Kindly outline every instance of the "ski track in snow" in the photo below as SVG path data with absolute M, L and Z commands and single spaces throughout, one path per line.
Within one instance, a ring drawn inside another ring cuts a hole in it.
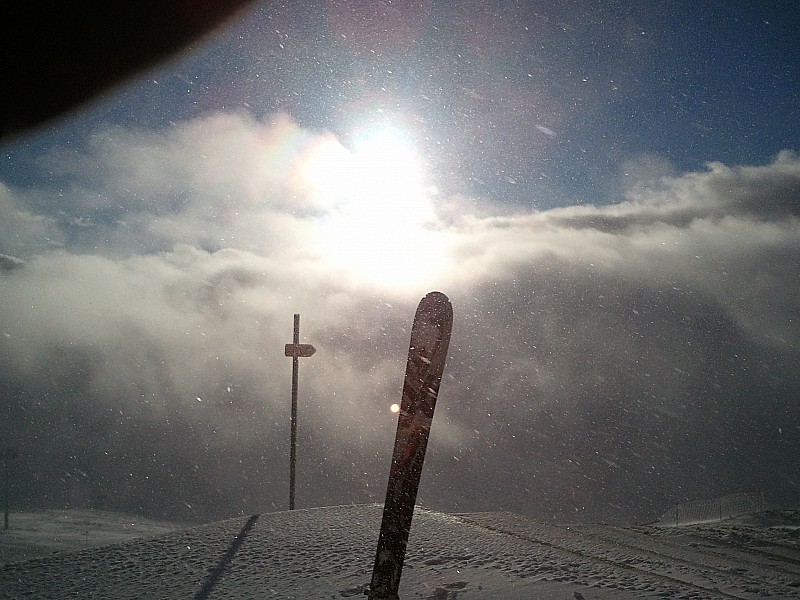
M 667 528 L 643 526 L 550 525 L 511 513 L 445 514 L 416 509 L 400 589 L 400 598 L 435 600 L 519 599 L 598 600 L 648 598 L 692 599 L 719 598 L 800 598 L 800 532 L 796 510 L 791 512 L 794 528 L 735 520 L 712 524 Z M 143 539 L 17 562 L 0 567 L 0 598 L 60 599 L 73 598 L 145 599 L 163 598 L 230 599 L 309 598 L 362 598 L 370 579 L 383 507 L 358 505 L 272 513 L 231 519 Z

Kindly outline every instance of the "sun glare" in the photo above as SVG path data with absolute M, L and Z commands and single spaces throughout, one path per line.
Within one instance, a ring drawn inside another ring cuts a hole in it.
M 350 150 L 329 138 L 314 151 L 305 168 L 304 178 L 329 209 L 320 227 L 319 241 L 325 260 L 358 278 L 381 286 L 404 287 L 425 283 L 440 269 L 444 251 L 442 234 L 433 227 L 435 220 L 430 188 L 426 184 L 420 157 L 412 141 L 401 132 L 391 128 L 374 126 L 354 138 Z

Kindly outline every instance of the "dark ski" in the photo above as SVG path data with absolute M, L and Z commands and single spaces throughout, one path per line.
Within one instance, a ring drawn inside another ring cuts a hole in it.
M 420 301 L 413 323 L 397 431 L 373 573 L 370 588 L 366 593 L 369 598 L 379 600 L 397 600 L 398 590 L 430 429 L 449 345 L 453 318 L 452 307 L 447 296 L 439 292 L 431 292 Z

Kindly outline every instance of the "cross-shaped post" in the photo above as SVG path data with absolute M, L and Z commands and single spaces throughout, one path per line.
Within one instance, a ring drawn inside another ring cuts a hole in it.
M 285 355 L 293 357 L 292 386 L 291 423 L 290 460 L 290 479 L 289 502 L 289 509 L 293 511 L 295 504 L 296 457 L 297 443 L 297 399 L 299 368 L 299 357 L 311 357 L 316 351 L 312 344 L 299 344 L 299 334 L 300 314 L 294 314 L 294 320 L 293 343 L 285 345 Z

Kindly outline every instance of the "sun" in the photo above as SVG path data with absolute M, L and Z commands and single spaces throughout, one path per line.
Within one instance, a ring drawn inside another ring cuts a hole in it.
M 355 134 L 348 149 L 332 139 L 316 151 L 306 167 L 305 174 L 307 181 L 324 200 L 327 211 L 320 223 L 317 243 L 325 260 L 335 268 L 342 269 L 352 277 L 384 287 L 406 287 L 428 283 L 443 266 L 444 248 L 443 233 L 436 225 L 437 221 L 433 203 L 434 191 L 426 179 L 421 158 L 415 144 L 407 133 L 389 125 L 372 125 Z

